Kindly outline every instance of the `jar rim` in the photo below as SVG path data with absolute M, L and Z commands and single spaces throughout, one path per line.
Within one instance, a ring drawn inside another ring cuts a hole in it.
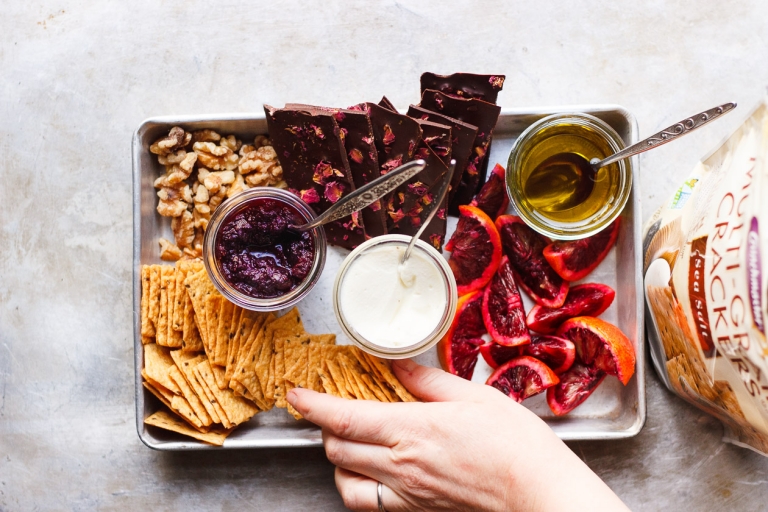
M 261 199 L 273 199 L 295 207 L 307 223 L 316 217 L 314 210 L 305 202 L 291 192 L 275 187 L 254 187 L 234 195 L 219 206 L 212 215 L 204 235 L 203 252 L 203 262 L 209 277 L 216 288 L 227 300 L 245 309 L 264 312 L 275 311 L 294 305 L 308 294 L 318 281 L 325 264 L 327 245 L 326 235 L 322 227 L 311 229 L 315 249 L 312 267 L 306 278 L 297 286 L 286 294 L 271 298 L 255 298 L 243 293 L 232 286 L 224 277 L 220 271 L 215 256 L 215 242 L 219 231 L 225 220 L 238 210 L 243 208 L 251 202 Z
M 414 249 L 425 255 L 434 263 L 443 279 L 446 292 L 446 306 L 440 321 L 433 331 L 421 341 L 404 347 L 386 347 L 370 341 L 360 334 L 346 319 L 342 311 L 340 295 L 344 277 L 351 266 L 363 253 L 378 246 L 393 244 L 405 246 L 410 242 L 411 237 L 406 235 L 388 234 L 368 240 L 352 251 L 344 260 L 338 270 L 333 288 L 333 307 L 338 322 L 343 331 L 353 343 L 363 350 L 375 356 L 390 359 L 399 359 L 412 357 L 422 353 L 434 346 L 447 332 L 454 318 L 458 300 L 457 286 L 452 272 L 442 254 L 429 244 L 418 239 Z
M 509 155 L 505 175 L 505 183 L 507 194 L 517 213 L 526 224 L 539 233 L 555 240 L 575 240 L 589 237 L 606 228 L 621 214 L 629 199 L 632 187 L 634 163 L 632 158 L 626 158 L 617 162 L 620 174 L 620 180 L 617 200 L 611 203 L 610 207 L 597 218 L 584 223 L 567 226 L 553 222 L 541 215 L 533 216 L 523 205 L 520 189 L 513 185 L 518 174 L 522 151 L 534 136 L 549 127 L 569 121 L 595 130 L 609 145 L 615 153 L 627 147 L 620 135 L 606 122 L 590 114 L 575 112 L 553 114 L 543 117 L 526 128 L 514 142 Z

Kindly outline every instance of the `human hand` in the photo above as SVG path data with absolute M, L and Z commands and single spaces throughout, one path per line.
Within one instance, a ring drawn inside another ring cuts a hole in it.
M 403 385 L 424 402 L 386 403 L 347 400 L 299 388 L 293 389 L 286 398 L 306 419 L 322 427 L 327 458 L 336 466 L 336 484 L 346 506 L 355 511 L 378 511 L 376 482 L 383 482 L 383 504 L 388 512 L 407 510 L 565 510 L 628 510 L 615 494 L 535 415 L 494 388 L 470 382 L 437 369 L 421 366 L 409 360 L 394 361 L 393 369 Z

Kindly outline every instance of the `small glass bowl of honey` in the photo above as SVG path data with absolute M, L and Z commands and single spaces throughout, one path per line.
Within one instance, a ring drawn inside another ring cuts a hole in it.
M 623 149 L 625 144 L 617 132 L 600 119 L 585 113 L 552 114 L 538 121 L 525 130 L 514 143 L 506 170 L 506 184 L 509 197 L 521 218 L 532 228 L 542 234 L 556 240 L 574 240 L 588 237 L 608 226 L 621 212 L 629 198 L 632 184 L 632 166 L 629 158 L 593 171 L 588 164 L 593 159 L 601 160 Z

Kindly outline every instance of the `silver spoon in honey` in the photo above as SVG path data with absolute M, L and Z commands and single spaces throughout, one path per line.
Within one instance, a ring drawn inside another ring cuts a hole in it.
M 672 125 L 657 133 L 602 160 L 595 158 L 588 160 L 580 154 L 567 152 L 559 153 L 546 159 L 534 169 L 526 180 L 524 187 L 526 196 L 537 199 L 531 201 L 535 208 L 549 212 L 559 212 L 573 208 L 583 203 L 592 194 L 598 170 L 621 160 L 655 148 L 677 139 L 697 129 L 731 111 L 737 106 L 733 101 L 694 115 Z

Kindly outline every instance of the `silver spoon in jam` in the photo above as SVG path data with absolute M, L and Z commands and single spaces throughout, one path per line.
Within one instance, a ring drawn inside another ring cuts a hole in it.
M 658 147 L 681 137 L 733 110 L 737 106 L 733 101 L 689 117 L 637 143 L 601 160 L 595 158 L 588 160 L 580 154 L 565 152 L 556 154 L 546 159 L 533 170 L 526 180 L 524 187 L 526 196 L 532 199 L 533 206 L 545 211 L 556 212 L 567 210 L 582 204 L 589 196 L 593 190 L 599 169 L 629 157 Z
M 333 221 L 341 219 L 368 206 L 394 190 L 401 185 L 423 170 L 426 164 L 424 160 L 418 159 L 407 163 L 357 189 L 337 202 L 320 215 L 308 223 L 301 225 L 290 225 L 287 229 L 296 232 L 304 232 Z

